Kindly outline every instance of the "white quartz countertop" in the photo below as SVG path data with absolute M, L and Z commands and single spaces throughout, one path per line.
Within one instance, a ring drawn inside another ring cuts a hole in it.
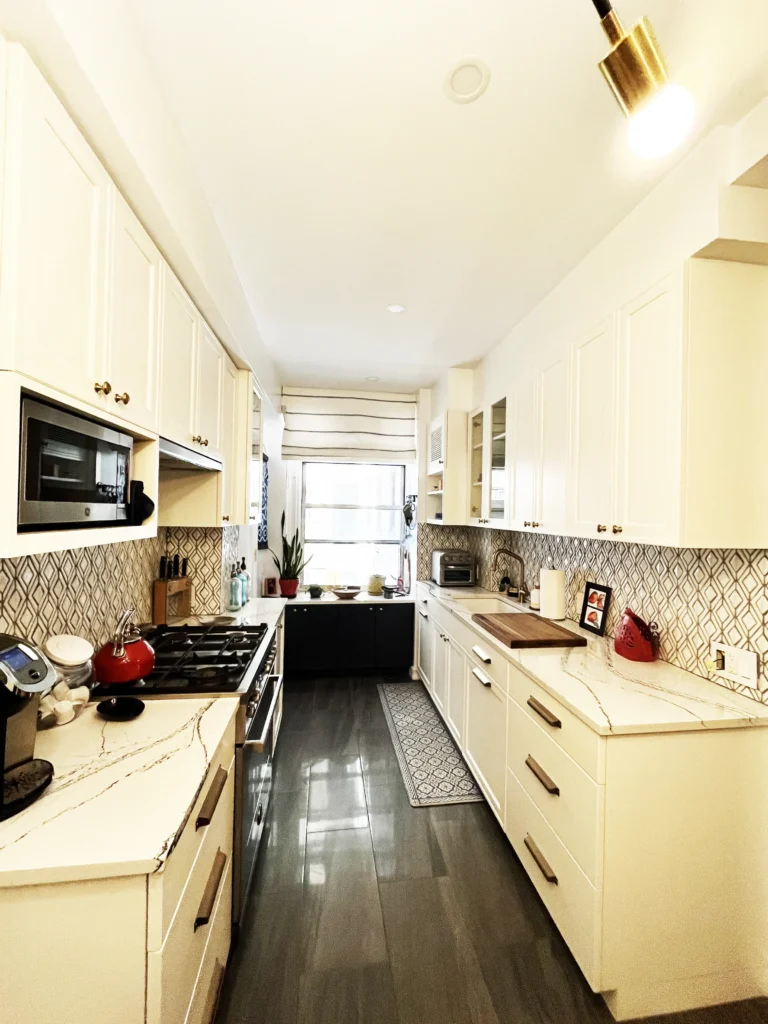
M 768 726 L 768 707 L 726 687 L 664 662 L 638 663 L 626 660 L 614 652 L 612 638 L 601 638 L 581 629 L 576 621 L 564 620 L 562 625 L 587 639 L 587 647 L 569 648 L 509 649 L 472 621 L 472 612 L 456 604 L 456 598 L 503 596 L 478 588 L 440 588 L 434 585 L 419 583 L 444 607 L 472 628 L 483 641 L 513 661 L 596 732 L 606 735 L 743 727 Z M 509 601 L 509 612 L 532 612 L 529 607 Z
M 95 703 L 86 707 L 80 717 L 68 725 L 38 733 L 35 754 L 53 763 L 55 774 L 50 787 L 31 807 L 0 824 L 0 887 L 4 887 L 152 873 L 162 868 L 196 801 L 216 749 L 237 709 L 238 701 L 219 697 L 212 699 L 148 700 L 141 716 L 127 723 L 108 722 L 97 715 Z
M 294 599 L 290 599 L 289 604 L 297 604 L 323 605 L 330 604 L 348 606 L 356 604 L 401 604 L 408 603 L 413 604 L 415 599 L 413 594 L 386 598 L 380 595 L 374 596 L 364 590 L 354 598 L 341 599 L 330 592 L 325 592 L 322 597 L 313 599 L 306 591 L 300 592 Z

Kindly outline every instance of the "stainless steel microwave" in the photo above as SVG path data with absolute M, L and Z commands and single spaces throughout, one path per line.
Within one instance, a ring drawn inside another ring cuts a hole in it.
M 18 527 L 20 531 L 124 524 L 128 518 L 129 476 L 133 441 L 131 437 L 83 416 L 48 404 L 28 395 L 22 394 L 21 415 Z

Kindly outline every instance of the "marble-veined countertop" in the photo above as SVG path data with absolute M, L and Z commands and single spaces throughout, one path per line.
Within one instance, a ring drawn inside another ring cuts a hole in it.
M 139 718 L 122 723 L 104 721 L 96 712 L 96 704 L 88 705 L 74 722 L 37 734 L 35 756 L 49 760 L 54 765 L 54 780 L 41 797 L 24 811 L 0 824 L 0 888 L 4 887 L 152 873 L 160 869 L 173 848 L 196 801 L 217 748 L 238 707 L 238 700 L 222 698 L 150 700 Z
M 490 646 L 517 665 L 596 732 L 606 735 L 743 727 L 768 726 L 768 706 L 717 683 L 661 661 L 637 664 L 614 653 L 612 638 L 602 638 L 580 628 L 577 622 L 565 620 L 560 624 L 587 639 L 587 647 L 510 649 L 472 621 L 472 612 L 456 604 L 456 599 L 476 597 L 505 597 L 481 588 L 442 588 L 421 581 L 418 588 L 428 588 L 433 598 L 482 637 L 485 646 Z M 509 612 L 531 612 L 530 607 L 509 600 Z

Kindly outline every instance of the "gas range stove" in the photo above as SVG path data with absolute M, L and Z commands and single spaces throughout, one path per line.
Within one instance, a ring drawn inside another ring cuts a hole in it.
M 127 694 L 150 696 L 231 693 L 241 688 L 268 630 L 266 624 L 248 625 L 213 625 L 196 626 L 156 626 L 143 634 L 155 650 L 156 660 L 155 669 L 141 681 L 128 684 L 97 685 L 92 692 L 92 700 Z

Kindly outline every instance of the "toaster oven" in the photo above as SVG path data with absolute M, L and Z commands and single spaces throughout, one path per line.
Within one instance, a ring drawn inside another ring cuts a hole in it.
M 451 549 L 432 551 L 431 579 L 439 586 L 451 587 L 462 586 L 474 586 L 476 582 L 476 565 L 474 557 L 468 552 L 462 550 Z

